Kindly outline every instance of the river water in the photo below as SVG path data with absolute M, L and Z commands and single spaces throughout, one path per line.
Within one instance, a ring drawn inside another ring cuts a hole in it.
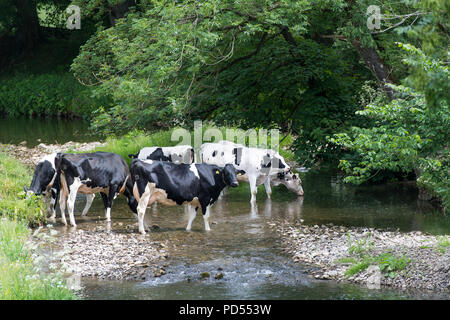
M 53 118 L 43 119 L 35 119 L 21 118 L 15 119 L 0 117 L 0 143 L 9 144 L 18 144 L 26 140 L 28 147 L 32 148 L 41 143 L 48 144 L 63 144 L 69 141 L 86 142 L 96 141 L 99 138 L 88 131 L 89 123 L 78 119 L 57 119 Z
M 307 267 L 295 262 L 283 252 L 278 234 L 267 226 L 267 222 L 283 220 L 294 222 L 301 219 L 308 225 L 332 223 L 336 225 L 374 227 L 387 230 L 398 229 L 402 231 L 418 230 L 433 234 L 450 234 L 450 218 L 438 210 L 417 201 L 417 191 L 411 186 L 399 184 L 358 188 L 340 184 L 333 175 L 326 172 L 311 172 L 303 175 L 305 194 L 303 200 L 290 193 L 282 186 L 274 190 L 272 200 L 267 200 L 263 187 L 259 187 L 257 205 L 252 207 L 249 202 L 250 197 L 248 184 L 243 183 L 236 189 L 232 189 L 214 205 L 211 211 L 211 232 L 205 232 L 202 218 L 199 213 L 190 232 L 185 231 L 188 218 L 181 207 L 165 207 L 160 205 L 147 209 L 146 219 L 149 225 L 159 226 L 147 236 L 159 241 L 166 241 L 172 245 L 167 263 L 166 274 L 160 277 L 152 277 L 143 282 L 83 280 L 84 298 L 89 299 L 431 299 L 448 299 L 448 295 L 422 291 L 412 291 L 406 292 L 392 289 L 372 290 L 360 285 L 347 284 L 324 280 L 317 280 L 307 273 Z M 122 198 L 113 207 L 112 220 L 122 222 L 122 226 L 112 232 L 124 232 L 125 225 L 137 223 Z M 96 200 L 88 216 L 93 220 L 104 219 L 104 211 L 100 198 Z M 217 273 L 222 273 L 224 278 L 214 279 Z M 79 201 L 79 213 L 85 201 Z

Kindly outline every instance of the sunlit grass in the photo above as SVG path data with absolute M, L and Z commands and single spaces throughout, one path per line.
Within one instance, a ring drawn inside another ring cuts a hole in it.
M 10 220 L 3 217 L 0 221 L 0 299 L 7 300 L 51 300 L 74 299 L 77 297 L 66 287 L 65 283 L 60 275 L 53 275 L 43 274 L 33 262 L 30 249 L 27 245 L 27 240 L 30 234 L 30 231 L 24 222 Z

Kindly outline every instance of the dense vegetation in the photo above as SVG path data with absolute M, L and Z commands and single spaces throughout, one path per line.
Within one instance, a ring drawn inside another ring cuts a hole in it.
M 62 0 L 56 1 L 36 0 L 26 9 L 20 6 L 21 1 L 5 1 L 0 16 L 0 38 L 9 45 L 0 63 L 7 72 L 0 85 L 0 110 L 11 115 L 79 115 L 90 119 L 93 130 L 112 136 L 138 130 L 153 132 L 179 126 L 191 128 L 195 119 L 211 121 L 218 125 L 243 128 L 277 128 L 292 138 L 291 149 L 298 163 L 309 167 L 320 164 L 339 168 L 347 174 L 345 181 L 358 184 L 415 178 L 429 198 L 436 197 L 448 208 L 450 203 L 448 138 L 449 134 L 449 81 L 448 77 L 449 3 L 444 0 L 426 0 L 376 1 L 381 17 L 368 10 L 374 1 L 328 0 L 262 0 L 254 1 L 218 0 L 193 1 L 153 0 Z M 38 57 L 42 47 L 60 44 L 64 40 L 71 54 L 53 54 L 49 60 L 58 62 L 37 74 L 22 67 Z M 81 30 L 63 30 L 68 14 L 63 10 L 70 4 L 80 5 L 82 16 Z

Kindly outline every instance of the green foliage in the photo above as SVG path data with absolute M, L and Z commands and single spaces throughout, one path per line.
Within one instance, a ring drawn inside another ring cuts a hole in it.
M 319 159 L 337 159 L 338 148 L 329 144 L 325 137 L 337 131 L 346 130 L 353 124 L 353 114 L 359 107 L 356 98 L 359 87 L 358 82 L 371 77 L 365 68 L 352 62 L 357 54 L 347 48 L 332 47 L 329 41 L 317 41 L 317 28 L 326 20 L 330 29 L 336 28 L 329 23 L 341 15 L 346 6 L 344 2 L 316 1 L 249 1 L 245 2 L 209 0 L 200 2 L 188 1 L 181 3 L 170 1 L 144 2 L 117 23 L 114 28 L 101 29 L 85 44 L 72 65 L 72 70 L 79 81 L 94 88 L 95 95 L 111 97 L 113 103 L 97 109 L 93 123 L 94 128 L 105 133 L 121 133 L 135 128 L 153 131 L 158 128 L 190 125 L 194 119 L 212 120 L 219 125 L 240 127 L 245 129 L 254 127 L 277 128 L 295 135 L 296 157 L 307 165 Z M 104 11 L 105 1 L 97 1 L 85 4 L 91 13 Z M 333 10 L 331 16 L 324 19 L 317 18 L 330 8 Z M 334 31 L 323 27 L 323 33 Z
M 347 233 L 347 235 L 349 246 L 348 251 L 350 255 L 355 255 L 355 254 L 361 257 L 365 255 L 373 248 L 373 244 L 370 240 L 370 233 L 366 238 L 359 240 L 356 241 L 356 244 L 352 244 L 351 238 L 349 233 Z
M 0 152 L 0 185 L 2 186 L 0 189 L 0 216 L 7 217 L 15 220 L 22 221 L 31 226 L 41 225 L 45 220 L 45 214 L 46 210 L 41 197 L 35 197 L 25 198 L 24 195 L 23 187 L 31 182 L 33 172 L 27 167 L 23 165 L 14 158 Z
M 367 269 L 371 265 L 378 265 L 381 272 L 385 277 L 395 278 L 396 274 L 401 271 L 406 269 L 407 265 L 412 261 L 408 257 L 404 256 L 399 257 L 388 251 L 378 255 L 374 255 L 370 252 L 373 250 L 373 243 L 370 239 L 370 233 L 366 238 L 359 240 L 354 244 L 349 234 L 347 232 L 348 244 L 348 251 L 351 257 L 345 257 L 336 261 L 336 263 L 350 263 L 349 269 L 348 267 L 344 274 L 348 277 L 352 276 Z
M 75 299 L 76 297 L 67 287 L 64 281 L 60 275 L 47 275 L 40 273 L 39 268 L 35 265 L 27 240 L 30 234 L 30 232 L 25 223 L 2 218 L 0 220 L 0 300 L 60 300 Z
M 81 85 L 68 73 L 62 73 L 54 72 L 45 74 L 33 75 L 18 73 L 11 77 L 5 78 L 0 82 L 0 113 L 4 113 L 12 117 L 16 117 L 20 115 L 33 116 L 33 115 L 44 116 L 54 116 L 58 115 L 71 116 L 89 116 L 98 101 L 94 101 L 90 96 L 90 90 Z
M 437 250 L 441 253 L 444 253 L 447 252 L 445 251 L 450 249 L 450 237 L 448 236 L 438 236 Z
M 402 86 L 393 86 L 398 93 L 399 97 L 388 104 L 371 104 L 357 114 L 375 120 L 374 126 L 368 128 L 354 127 L 350 133 L 335 134 L 330 141 L 357 153 L 358 157 L 350 160 L 341 159 L 339 167 L 348 174 L 344 181 L 358 184 L 370 180 L 381 170 L 388 170 L 396 172 L 407 172 L 416 171 L 418 186 L 426 189 L 436 196 L 442 199 L 444 207 L 450 208 L 450 182 L 448 178 L 450 154 L 448 148 L 448 137 L 450 133 L 450 116 L 448 100 L 449 79 L 449 67 L 442 62 L 427 57 L 418 49 L 410 45 L 401 45 L 410 55 L 404 61 L 407 65 L 411 65 L 412 71 L 411 75 Z

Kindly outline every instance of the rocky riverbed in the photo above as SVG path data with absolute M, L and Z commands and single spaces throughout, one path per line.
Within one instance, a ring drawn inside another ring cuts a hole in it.
M 168 242 L 154 241 L 148 237 L 140 235 L 130 224 L 126 226 L 119 222 L 110 223 L 100 220 L 69 230 L 64 228 L 59 231 L 51 226 L 44 227 L 34 232 L 32 240 L 35 244 L 41 243 L 47 252 L 47 259 L 53 264 L 58 265 L 60 270 L 72 277 L 89 277 L 101 279 L 126 280 L 144 280 L 148 277 L 153 276 L 158 277 L 165 274 L 166 262 L 168 255 Z M 47 240 L 52 237 L 52 241 Z
M 105 144 L 101 142 L 92 142 L 84 143 L 74 142 L 70 141 L 64 144 L 46 144 L 42 143 L 32 148 L 28 148 L 25 141 L 18 145 L 10 144 L 0 144 L 0 151 L 5 153 L 16 158 L 23 163 L 30 166 L 34 167 L 38 163 L 40 159 L 46 155 L 58 152 L 85 151 L 89 151 Z
M 370 228 L 351 228 L 329 225 L 320 225 L 308 226 L 301 224 L 292 224 L 287 222 L 269 223 L 281 236 L 287 252 L 292 255 L 294 261 L 310 264 L 312 268 L 311 272 L 316 279 L 330 279 L 364 284 L 374 289 L 386 286 L 404 289 L 426 289 L 450 292 L 450 237 L 426 235 L 420 232 L 411 232 L 405 233 L 393 231 L 383 231 Z

